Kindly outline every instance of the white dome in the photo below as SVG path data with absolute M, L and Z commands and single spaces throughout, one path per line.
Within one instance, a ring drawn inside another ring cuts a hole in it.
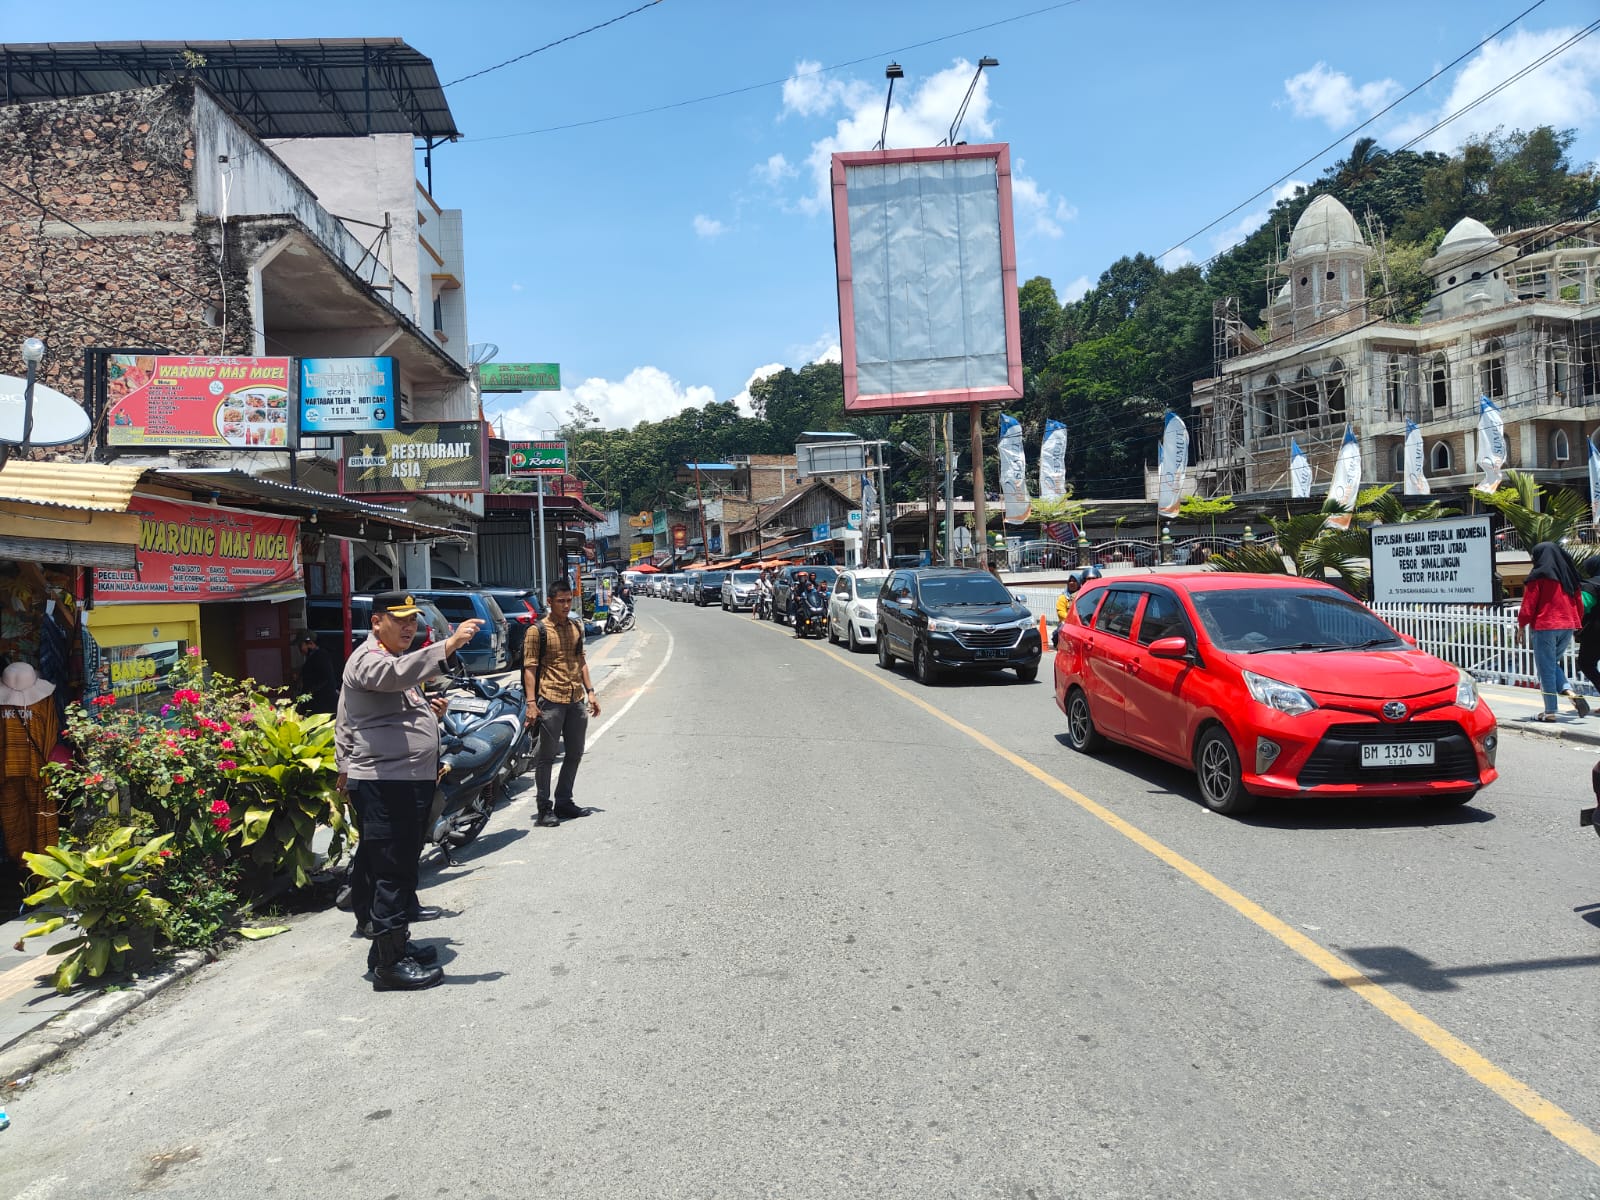
M 1361 248 L 1368 249 L 1355 220 L 1346 207 L 1331 195 L 1323 194 L 1313 200 L 1296 224 L 1288 248 L 1289 258 Z
M 1500 246 L 1499 241 L 1488 227 L 1481 222 L 1471 217 L 1464 217 L 1453 226 L 1442 242 L 1437 253 L 1442 255 L 1448 251 L 1467 250 L 1477 250 Z

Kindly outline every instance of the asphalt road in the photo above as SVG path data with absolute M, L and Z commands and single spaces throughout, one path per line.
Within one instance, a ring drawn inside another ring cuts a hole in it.
M 920 688 L 905 672 L 718 611 L 646 600 L 626 659 L 611 678 L 577 798 L 604 811 L 556 830 L 533 829 L 528 797 L 498 816 L 462 865 L 431 874 L 425 898 L 459 914 L 413 932 L 442 940 L 448 984 L 419 995 L 374 994 L 361 975 L 364 947 L 337 911 L 297 919 L 293 933 L 235 951 L 53 1067 L 8 1104 L 14 1125 L 0 1136 L 0 1193 L 34 1199 L 152 1194 L 179 1197 L 1012 1197 L 1600 1197 L 1600 1074 L 1592 1066 L 1600 995 L 1600 843 L 1575 825 L 1593 757 L 1526 736 L 1502 739 L 1503 779 L 1466 809 L 1280 804 L 1241 822 L 1206 812 L 1188 775 L 1123 751 L 1090 760 L 1065 748 L 1047 677 Z

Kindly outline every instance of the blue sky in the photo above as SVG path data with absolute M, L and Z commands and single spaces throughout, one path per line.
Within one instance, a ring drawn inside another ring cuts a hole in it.
M 1276 6 L 1085 0 L 1023 17 L 1051 0 L 852 0 L 778 4 L 747 0 L 665 0 L 609 27 L 447 90 L 463 141 L 434 153 L 434 196 L 465 211 L 471 338 L 499 344 L 501 360 L 561 362 L 565 392 L 490 399 L 490 414 L 524 435 L 547 428 L 579 398 L 612 427 L 743 394 L 752 375 L 824 356 L 838 341 L 830 214 L 820 180 L 830 150 L 870 148 L 883 118 L 885 63 L 902 63 L 887 135 L 891 147 L 930 143 L 942 137 L 983 54 L 1001 61 L 983 76 L 962 131 L 966 141 L 1008 140 L 1014 154 L 1020 277 L 1050 276 L 1063 298 L 1078 294 L 1120 255 L 1182 247 L 1165 262 L 1202 261 L 1258 225 L 1280 180 L 1310 180 L 1347 150 L 1353 127 L 1508 22 L 1534 1 Z M 640 0 L 516 4 L 302 3 L 221 7 L 182 0 L 140 7 L 89 0 L 63 8 L 0 0 L 0 41 L 401 36 L 432 59 L 447 82 L 629 10 Z M 1448 151 L 1473 132 L 1547 124 L 1578 129 L 1577 161 L 1600 159 L 1600 35 L 1588 38 L 1419 144 Z M 1493 87 L 1596 18 L 1592 0 L 1545 0 L 1519 23 L 1366 130 L 1392 149 Z M 596 120 L 742 88 L 738 94 L 615 120 Z M 1270 192 L 1189 241 L 1184 240 L 1263 188 Z

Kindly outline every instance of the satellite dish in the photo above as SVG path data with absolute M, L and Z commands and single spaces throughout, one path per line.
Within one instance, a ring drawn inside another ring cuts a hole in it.
M 468 350 L 469 365 L 474 366 L 489 362 L 496 358 L 499 352 L 498 344 L 491 343 L 475 343 L 469 345 Z
M 78 402 L 56 390 L 36 382 L 33 389 L 32 429 L 27 442 L 32 446 L 54 446 L 74 443 L 88 436 L 91 422 L 88 415 Z M 0 374 L 0 444 L 18 445 L 22 444 L 24 431 L 26 379 Z

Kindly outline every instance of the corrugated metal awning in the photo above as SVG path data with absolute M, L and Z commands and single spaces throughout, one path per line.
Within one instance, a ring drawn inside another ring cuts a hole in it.
M 468 538 L 472 531 L 447 528 L 418 521 L 395 509 L 353 498 L 301 487 L 231 469 L 161 469 L 149 472 L 153 481 L 201 492 L 214 491 L 220 496 L 246 497 L 273 502 L 275 509 L 287 515 L 317 513 L 349 519 L 370 520 L 431 538 Z
M 144 473 L 144 468 L 82 463 L 45 462 L 11 459 L 0 471 L 0 500 L 72 509 L 113 512 L 126 512 L 135 487 Z

